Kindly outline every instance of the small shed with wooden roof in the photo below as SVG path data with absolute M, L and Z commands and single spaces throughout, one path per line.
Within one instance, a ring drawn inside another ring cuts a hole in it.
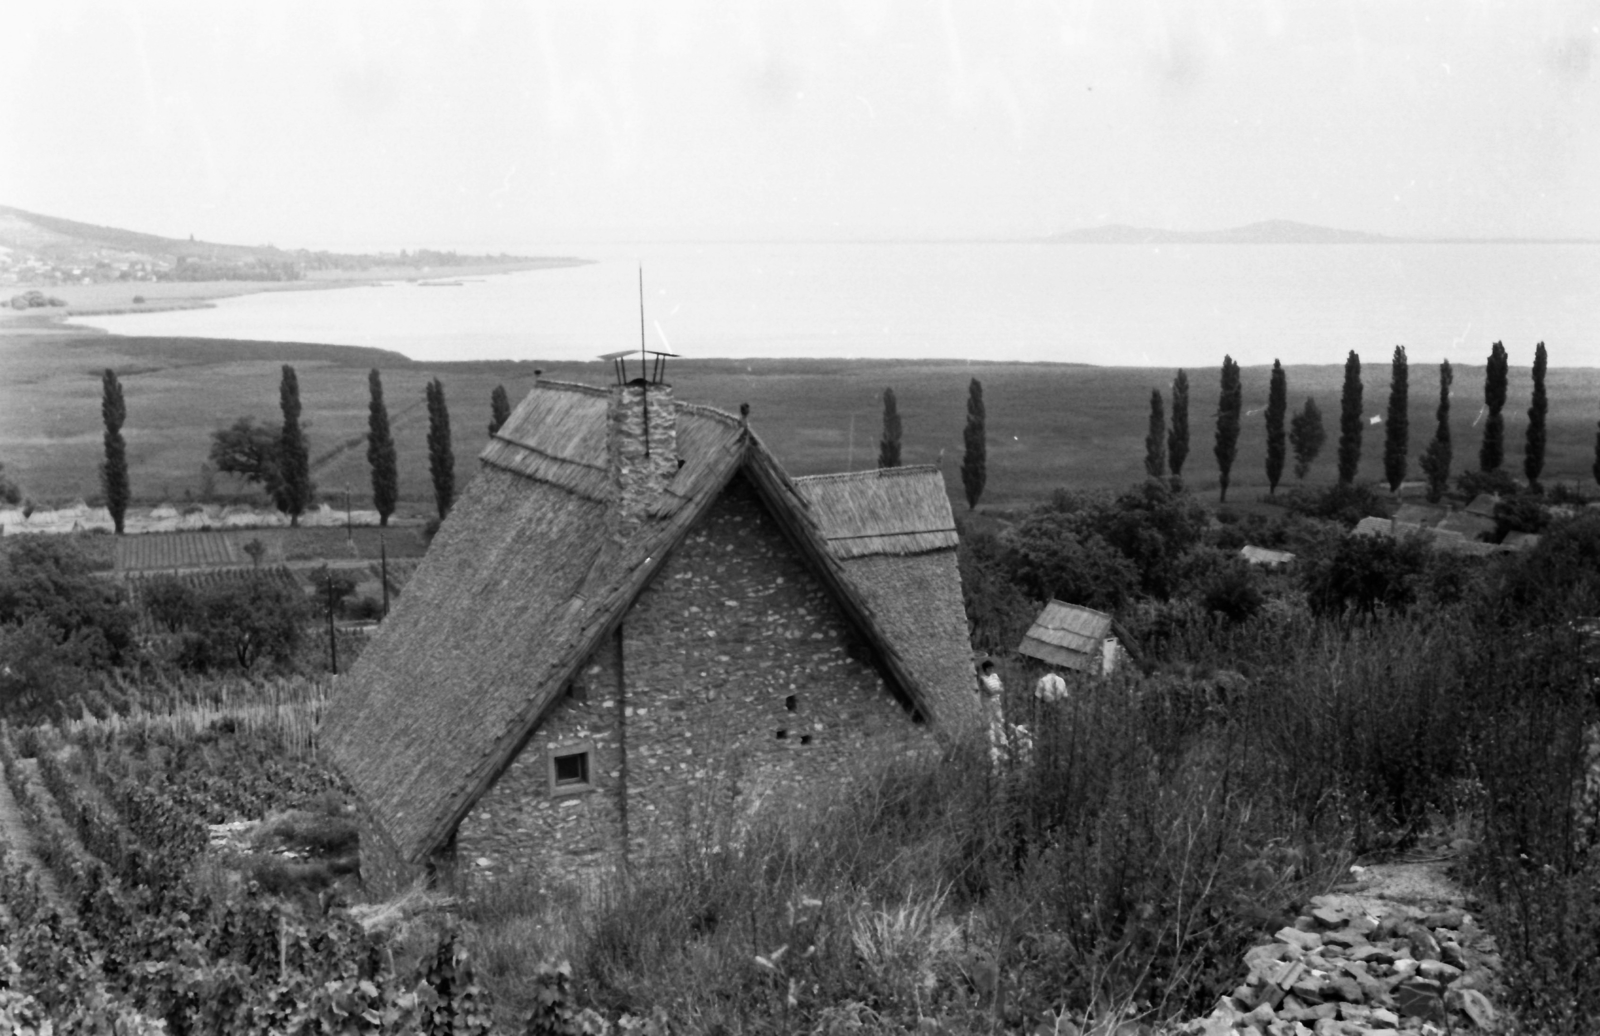
M 324 747 L 358 794 L 364 881 L 382 893 L 425 873 L 467 868 L 487 878 L 522 871 L 555 878 L 648 859 L 664 850 L 694 812 L 706 822 L 747 816 L 768 802 L 826 802 L 871 760 L 936 744 L 939 735 L 979 721 L 956 552 L 955 524 L 941 473 L 926 466 L 792 480 L 742 416 L 677 401 L 657 370 L 607 389 L 545 381 L 532 390 L 483 450 L 478 474 L 459 498 L 396 607 L 332 696 L 321 728 Z
M 1084 606 L 1053 600 L 1041 611 L 1017 648 L 1018 653 L 1041 661 L 1052 667 L 1088 673 L 1102 673 L 1107 667 L 1108 645 L 1114 647 L 1113 620 L 1110 615 Z

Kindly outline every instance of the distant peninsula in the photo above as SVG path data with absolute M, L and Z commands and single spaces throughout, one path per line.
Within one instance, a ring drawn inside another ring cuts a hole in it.
M 1572 238 L 1500 237 L 1488 238 L 1393 236 L 1327 227 L 1287 220 L 1268 220 L 1225 229 L 1201 231 L 1179 231 L 1114 224 L 1071 230 L 1051 235 L 1044 240 L 1058 243 L 1136 245 L 1165 244 L 1238 244 L 1261 245 L 1298 244 L 1596 244 L 1596 239 Z

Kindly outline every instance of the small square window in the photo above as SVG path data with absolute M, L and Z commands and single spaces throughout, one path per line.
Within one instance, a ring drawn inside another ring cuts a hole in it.
M 549 770 L 550 792 L 552 796 L 571 794 L 593 790 L 591 778 L 591 764 L 592 746 L 585 742 L 552 747 L 549 753 L 550 765 Z

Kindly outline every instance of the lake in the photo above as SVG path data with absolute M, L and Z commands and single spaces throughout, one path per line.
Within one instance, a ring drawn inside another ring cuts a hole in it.
M 1226 353 L 1242 363 L 1339 363 L 1354 348 L 1368 364 L 1386 362 L 1395 344 L 1406 344 L 1411 362 L 1482 362 L 1492 341 L 1504 340 L 1516 365 L 1530 362 L 1535 340 L 1547 342 L 1553 367 L 1600 366 L 1600 245 L 1070 245 L 1043 243 L 716 243 L 585 244 L 564 242 L 518 249 L 522 254 L 578 255 L 596 260 L 590 265 L 467 279 L 457 287 L 401 283 L 330 290 L 269 293 L 219 300 L 215 308 L 77 318 L 75 322 L 122 334 L 318 342 L 382 347 L 420 360 L 583 359 L 639 345 L 638 268 L 643 264 L 647 342 L 693 357 L 883 357 L 1038 361 L 1167 367 L 1213 365 Z M 448 269 L 428 276 L 450 281 Z

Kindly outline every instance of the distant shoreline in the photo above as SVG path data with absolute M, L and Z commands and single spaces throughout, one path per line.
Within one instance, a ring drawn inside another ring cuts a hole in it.
M 357 271 L 333 270 L 308 272 L 303 279 L 292 281 L 119 281 L 80 285 L 21 284 L 0 286 L 0 302 L 34 288 L 67 301 L 68 306 L 17 310 L 0 305 L 0 333 L 45 333 L 102 334 L 101 329 L 71 325 L 71 318 L 214 308 L 217 299 L 281 291 L 311 291 L 377 285 L 382 283 L 436 281 L 589 265 L 594 261 L 568 256 L 423 268 L 407 266 L 373 267 Z M 142 296 L 146 301 L 135 304 L 133 297 Z

